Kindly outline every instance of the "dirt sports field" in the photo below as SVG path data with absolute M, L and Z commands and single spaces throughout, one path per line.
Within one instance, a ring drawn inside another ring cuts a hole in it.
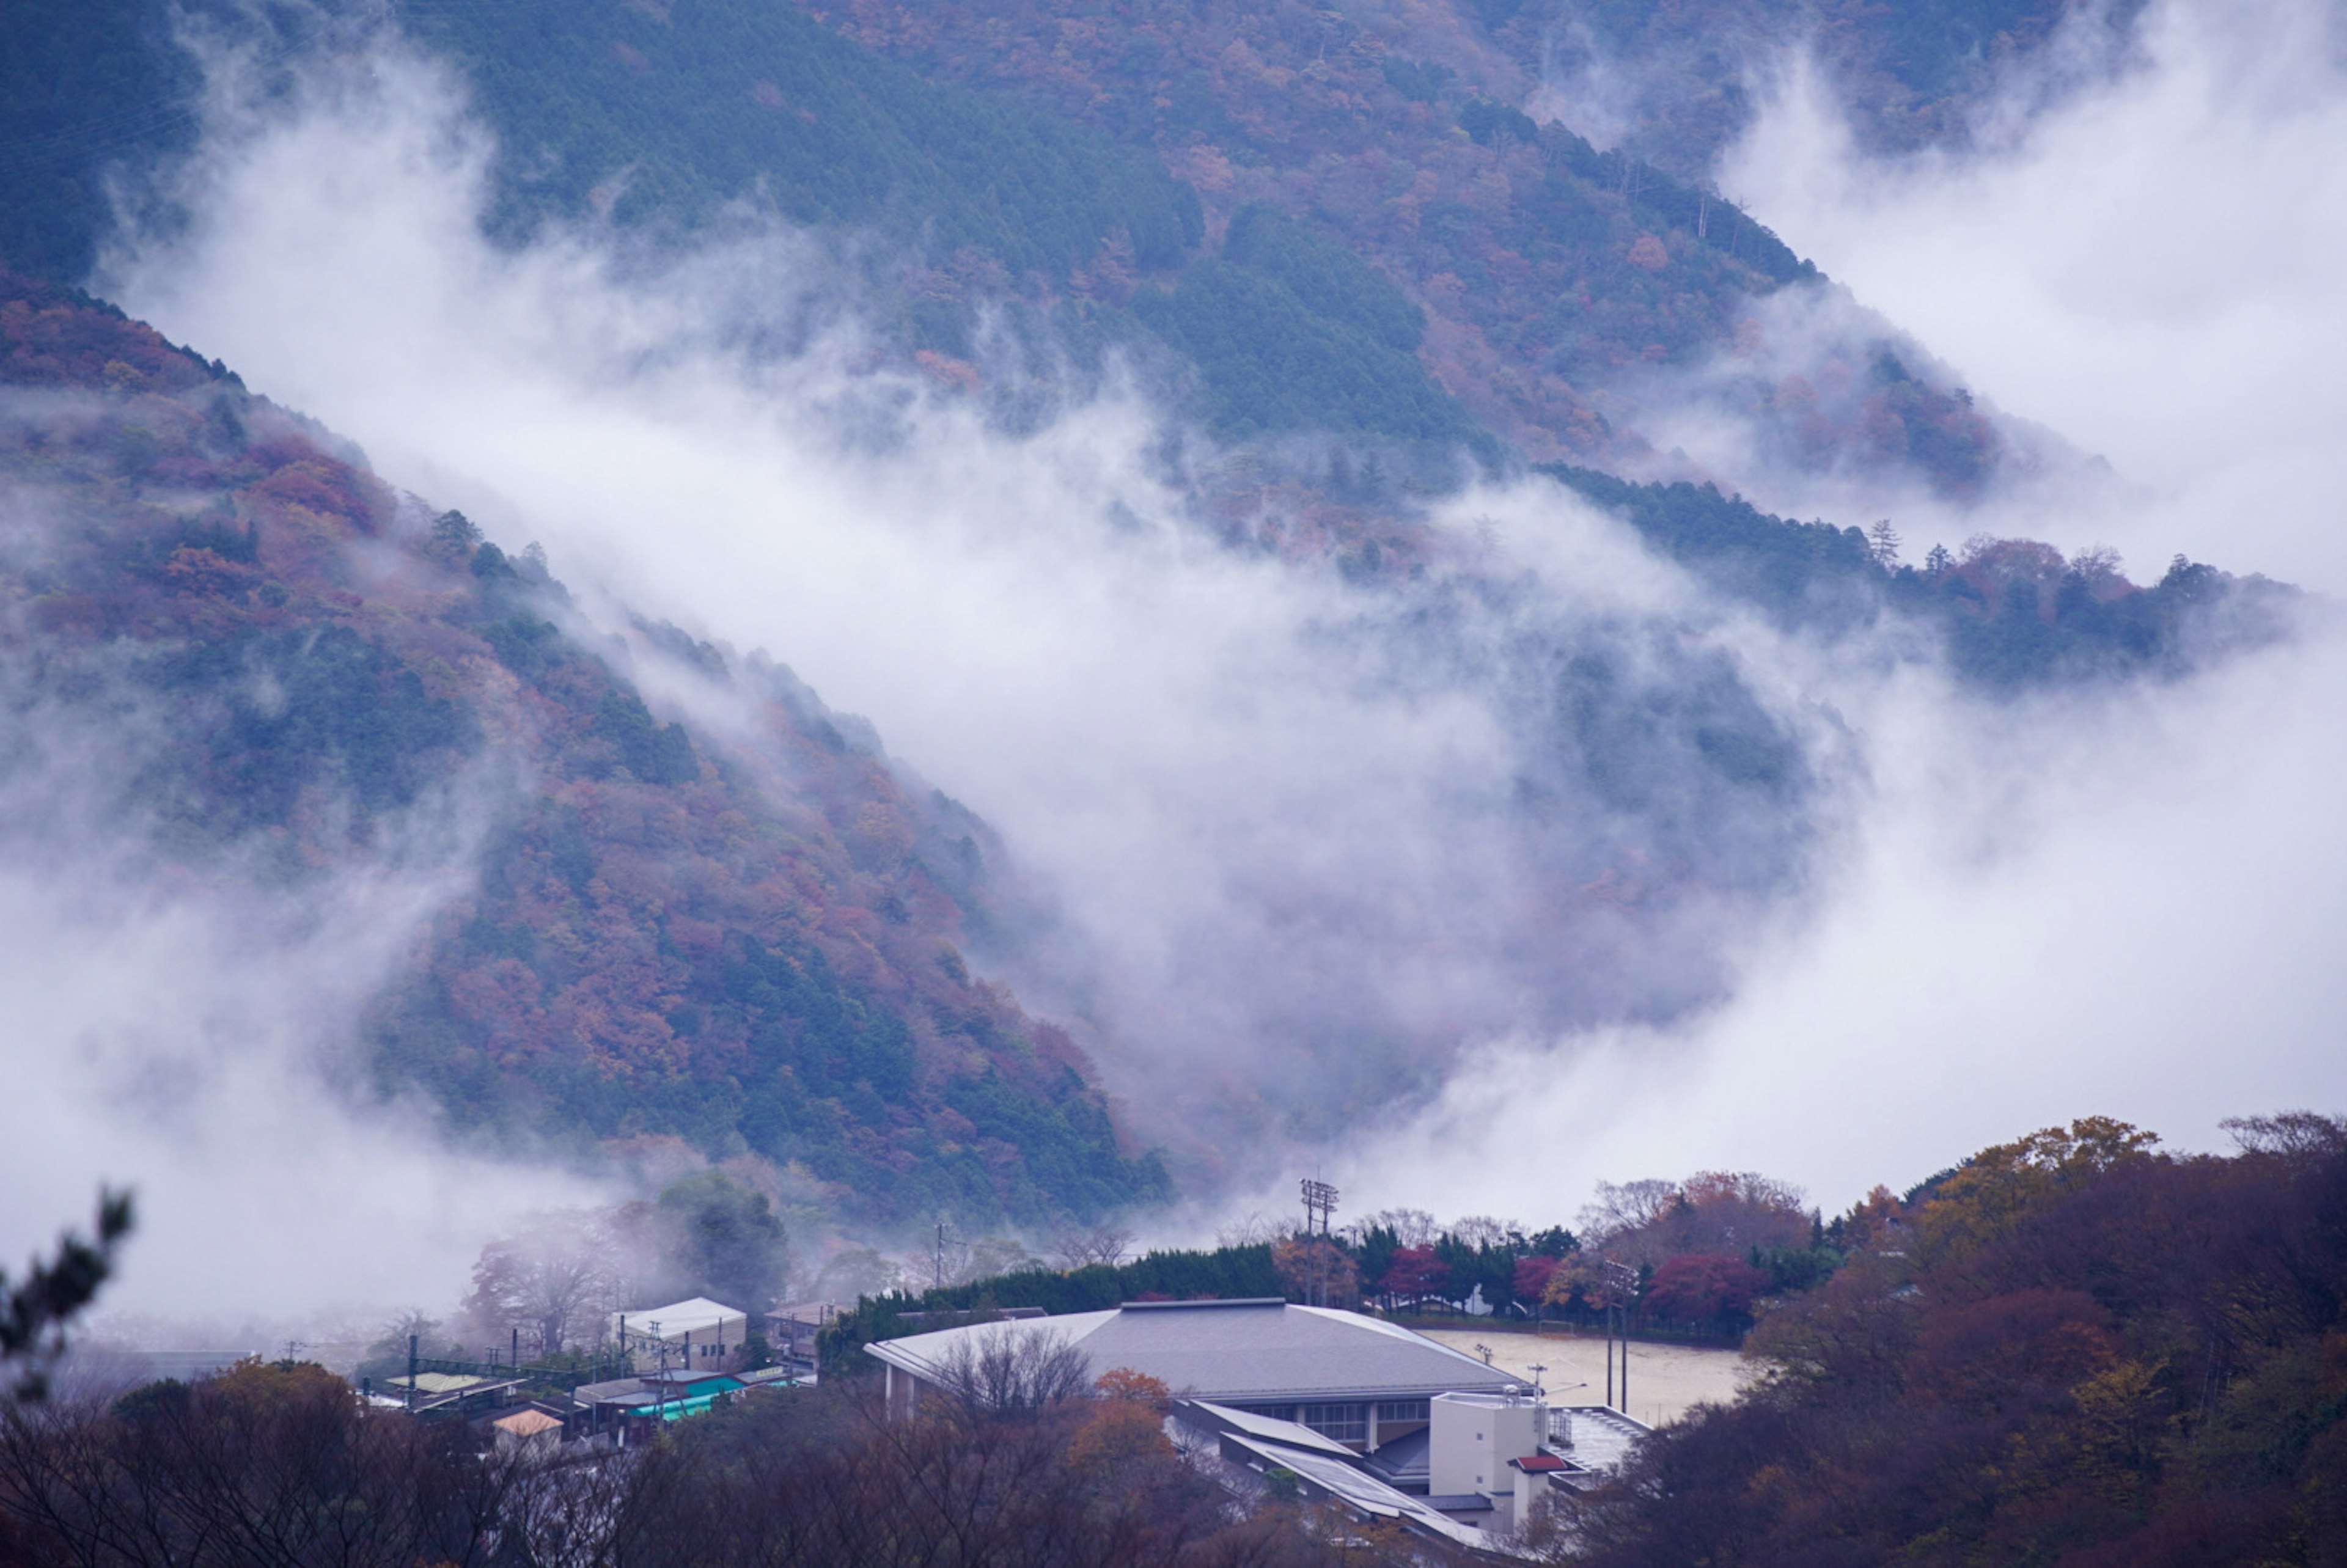
M 1419 1329 L 1432 1339 L 1481 1358 L 1478 1344 L 1490 1348 L 1491 1365 L 1533 1382 L 1535 1362 L 1546 1368 L 1537 1376 L 1553 1406 L 1600 1405 L 1605 1403 L 1605 1341 L 1601 1336 L 1577 1337 L 1556 1331 L 1540 1335 L 1501 1329 Z M 1734 1399 L 1749 1369 L 1737 1352 L 1728 1349 L 1633 1342 L 1629 1348 L 1629 1415 L 1654 1427 L 1675 1420 L 1697 1403 L 1723 1403 Z

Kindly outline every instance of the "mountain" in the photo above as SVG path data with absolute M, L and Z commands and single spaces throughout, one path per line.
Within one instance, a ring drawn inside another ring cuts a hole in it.
M 1512 34 L 1528 43 L 1521 17 L 1545 11 L 1546 71 L 1566 89 L 1601 93 L 1630 153 L 1687 177 L 1698 177 L 1752 118 L 1759 77 L 1753 67 L 1792 41 L 1806 45 L 1822 67 L 1866 149 L 1891 154 L 1971 143 L 1975 120 L 2001 89 L 2021 87 L 2026 99 L 2039 105 L 2122 60 L 2144 0 L 2086 6 L 2069 0 L 1915 0 L 1891 7 L 1846 0 L 1707 0 L 1664 8 L 1592 0 L 1563 0 L 1553 7 L 1518 7 Z
M 1281 443 L 1284 464 L 1329 483 L 1329 453 L 1292 447 L 1305 435 L 1389 448 L 1380 503 L 1449 479 L 1452 455 L 1669 467 L 1637 428 L 1657 386 L 1696 373 L 1789 464 L 1905 473 L 1955 498 L 1980 496 L 2004 460 L 2005 437 L 1949 375 L 1886 328 L 1857 326 L 1821 344 L 1770 338 L 1768 299 L 1818 282 L 1816 271 L 1705 182 L 1696 163 L 1600 149 L 1557 120 L 1542 63 L 1573 11 L 1542 4 L 1345 14 L 1299 5 L 1185 7 L 864 2 L 838 14 L 739 0 L 497 0 L 461 5 L 411 0 L 395 13 L 408 37 L 456 65 L 501 144 L 494 228 L 517 242 L 548 219 L 609 223 L 670 237 L 762 214 L 863 231 L 875 309 L 902 350 L 969 382 L 981 321 L 1024 338 L 1048 386 L 1121 350 L 1188 384 L 1190 409 L 1225 439 Z M 26 91 L 0 102 L 0 144 L 16 148 L 14 263 L 56 281 L 79 282 L 114 202 L 144 200 L 201 117 L 198 75 L 159 0 L 108 0 L 104 8 L 7 19 Z M 266 78 L 365 39 L 374 7 L 325 8 L 278 25 L 215 3 L 181 12 L 180 35 L 247 50 L 245 69 Z
M 368 1017 L 356 1092 L 422 1098 L 455 1136 L 598 1159 L 682 1137 L 706 1157 L 767 1160 L 810 1202 L 878 1225 L 946 1211 L 974 1225 L 1093 1218 L 1169 1193 L 1163 1163 L 1135 1146 L 1071 1037 L 974 972 L 1013 974 L 1162 1072 L 1149 1111 L 1184 1171 L 1227 1173 L 1289 1135 L 1334 1136 L 1437 1093 L 1465 1041 L 1683 1020 L 1727 995 L 1730 937 L 1804 893 L 1854 771 L 1841 716 L 1798 671 L 1810 655 L 1930 663 L 1983 696 L 2174 676 L 2287 630 L 2291 593 L 2186 560 L 2137 586 L 2107 557 L 1993 536 L 1905 562 L 1893 534 L 1768 515 L 1641 435 L 1640 409 L 1708 400 L 1791 467 L 1924 484 L 1957 510 L 1994 494 L 2008 447 L 1997 417 L 1891 327 L 1849 319 L 1808 343 L 1782 323 L 1831 295 L 1814 268 L 1704 182 L 1703 159 L 1664 138 L 1602 150 L 1566 125 L 1577 108 L 1543 52 L 1577 26 L 1626 58 L 1679 36 L 1636 8 L 1495 4 L 1397 8 L 866 0 L 835 13 L 755 0 L 410 0 L 394 12 L 108 0 L 101 8 L 0 10 L 14 93 L 0 102 L 7 256 L 47 282 L 9 283 L 10 484 L 27 525 L 11 570 L 30 714 L 136 712 L 118 804 L 172 877 L 326 877 L 440 818 L 468 832 L 456 892 Z M 1204 918 L 1163 934 L 1165 979 L 1118 1018 L 1099 975 L 1051 972 L 1037 932 L 989 833 L 772 660 L 702 644 L 671 627 L 588 617 L 538 558 L 384 485 L 354 450 L 73 290 L 122 208 L 168 228 L 173 172 L 204 116 L 193 40 L 264 112 L 296 76 L 372 47 L 420 48 L 442 61 L 497 138 L 486 225 L 512 248 L 554 232 L 630 264 L 775 220 L 803 227 L 872 330 L 867 363 L 918 374 L 1014 438 L 1133 366 L 1170 413 L 1153 450 L 1180 528 L 1311 587 L 1316 672 L 1471 726 L 1473 743 L 1389 787 L 1419 820 L 1361 814 L 1391 844 L 1327 845 L 1221 883 Z M 1690 12 L 1751 29 L 1825 17 L 1877 77 L 1955 117 L 1996 56 L 2042 47 L 2053 7 L 1786 8 Z M 1551 577 L 1437 522 L 1435 507 L 1479 473 L 1576 519 L 1565 491 L 1618 517 L 1702 595 Z M 1246 1058 L 1228 1071 L 1188 1071 L 1208 1047 Z
M 329 877 L 427 821 L 479 823 L 464 890 L 446 903 L 369 1020 L 357 1091 L 385 1099 L 422 1092 L 453 1133 L 589 1158 L 644 1134 L 682 1135 L 713 1158 L 749 1152 L 779 1166 L 809 1201 L 868 1223 L 952 1213 L 973 1224 L 1090 1219 L 1168 1194 L 1154 1156 L 1124 1147 L 1085 1056 L 1061 1033 L 969 972 L 959 946 L 989 918 L 989 834 L 968 812 L 896 772 L 871 734 L 762 655 L 741 661 L 656 626 L 617 638 L 589 624 L 534 551 L 510 556 L 464 520 L 394 492 L 331 435 L 247 392 L 235 376 L 83 295 L 9 277 L 0 288 L 0 487 L 15 513 L 49 525 L 13 535 L 1 573 L 17 765 L 66 712 L 108 725 L 126 753 L 87 783 L 124 836 L 151 839 L 146 877 L 291 884 Z M 718 729 L 653 712 L 640 671 L 663 671 L 664 689 L 734 721 Z

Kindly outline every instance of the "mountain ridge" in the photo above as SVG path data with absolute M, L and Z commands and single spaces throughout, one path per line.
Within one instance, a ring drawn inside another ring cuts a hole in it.
M 857 746 L 788 672 L 760 660 L 729 670 L 764 742 L 730 744 L 651 712 L 608 639 L 589 644 L 535 551 L 510 558 L 456 513 L 430 514 L 210 364 L 86 296 L 11 279 L 0 287 L 0 383 L 17 391 L 0 474 L 70 522 L 9 564 L 14 651 L 53 699 L 86 703 L 150 692 L 176 716 L 124 800 L 171 825 L 163 852 L 196 867 L 219 845 L 260 843 L 282 877 L 317 876 L 492 751 L 529 784 L 492 793 L 479 886 L 448 901 L 368 1025 L 366 1080 L 379 1096 L 423 1090 L 457 1133 L 519 1134 L 592 1158 L 598 1143 L 681 1129 L 709 1156 L 757 1153 L 822 1204 L 872 1224 L 950 1212 L 973 1223 L 1088 1221 L 1170 1191 L 1153 1154 L 1124 1148 L 1082 1050 L 969 973 L 957 945 L 986 895 L 986 830 L 951 802 L 909 794 L 883 756 Z M 72 400 L 73 424 L 22 402 L 29 390 Z

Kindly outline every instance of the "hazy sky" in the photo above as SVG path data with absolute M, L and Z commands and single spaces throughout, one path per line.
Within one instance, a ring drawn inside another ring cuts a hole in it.
M 1110 396 L 1017 442 L 917 384 L 861 374 L 852 326 L 791 365 L 745 365 L 719 341 L 730 311 L 780 308 L 828 282 L 802 245 L 765 235 L 625 278 L 584 238 L 501 254 L 476 233 L 482 152 L 440 79 L 393 56 L 286 120 L 228 122 L 213 141 L 190 231 L 118 255 L 103 284 L 128 308 L 361 443 L 391 478 L 476 515 L 505 543 L 543 540 L 559 574 L 793 664 L 834 705 L 871 716 L 892 750 L 990 819 L 1091 945 L 1120 1032 L 1102 1058 L 1126 1091 L 1183 1073 L 1292 1081 L 1254 1033 L 1282 986 L 1352 988 L 1416 1027 L 1464 1017 L 1464 1063 L 1429 1117 L 1317 1155 L 1357 1202 L 1565 1218 L 1597 1180 L 1756 1166 L 1806 1184 L 1829 1208 L 2045 1122 L 2110 1112 L 2205 1144 L 2223 1114 L 2347 1103 L 2346 999 L 2334 960 L 2347 840 L 2335 808 L 2347 659 L 2327 635 L 2171 689 L 2006 706 L 1772 637 L 1639 553 L 1624 530 L 1535 487 L 1467 495 L 1438 519 L 1444 538 L 1533 575 L 1567 620 L 1665 615 L 1686 621 L 1810 743 L 1847 736 L 1822 795 L 1813 884 L 1706 938 L 1736 962 L 1733 998 L 1682 1027 L 1545 1040 L 1491 1025 L 1524 869 L 1492 821 L 1510 743 L 1475 690 L 1399 687 L 1368 625 L 1381 613 L 1334 579 L 1223 551 L 1188 529 L 1143 458 L 1158 416 L 1140 391 Z M 2337 586 L 2341 335 L 2338 77 L 2278 21 L 2255 48 L 2162 10 L 2147 68 L 1969 162 L 1864 163 L 1798 68 L 1725 172 L 1762 217 L 1997 402 L 2111 459 L 2116 477 L 2075 516 L 2041 493 L 1943 525 L 2116 543 L 2143 577 L 2172 552 Z M 344 950 L 287 938 L 214 1008 L 248 1047 L 201 1077 L 205 1132 L 154 1145 L 105 1071 L 169 1017 L 168 975 L 233 968 L 179 910 L 107 907 L 90 917 L 133 984 L 97 1007 L 64 987 L 42 1037 L 82 1063 L 44 1084 L 38 1195 L 65 1217 L 108 1171 L 169 1188 L 185 1236 L 155 1259 L 222 1249 L 211 1295 L 266 1274 L 273 1214 L 363 1214 L 343 1235 L 433 1241 L 447 1278 L 494 1207 L 544 1201 L 527 1178 L 491 1184 L 394 1126 L 352 1124 L 319 1092 L 268 1088 L 288 1042 L 331 1031 L 386 958 L 379 910 Z M 268 975 L 334 976 L 307 1009 L 264 1017 Z M 347 1255 L 357 1290 L 364 1255 L 317 1248 L 298 1288 L 319 1294 Z M 0 887 L 27 923 L 47 887 Z

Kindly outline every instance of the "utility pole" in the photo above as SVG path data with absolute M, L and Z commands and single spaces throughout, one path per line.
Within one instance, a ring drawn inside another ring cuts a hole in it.
M 666 1383 L 665 1379 L 667 1346 L 660 1333 L 661 1326 L 658 1320 L 651 1320 L 650 1327 L 658 1347 L 658 1371 L 656 1380 L 656 1422 L 664 1421 L 664 1411 Z
M 418 1370 L 419 1336 L 412 1333 L 409 1337 L 408 1352 L 408 1373 L 406 1382 L 406 1404 L 408 1412 L 412 1414 L 415 1408 Z

